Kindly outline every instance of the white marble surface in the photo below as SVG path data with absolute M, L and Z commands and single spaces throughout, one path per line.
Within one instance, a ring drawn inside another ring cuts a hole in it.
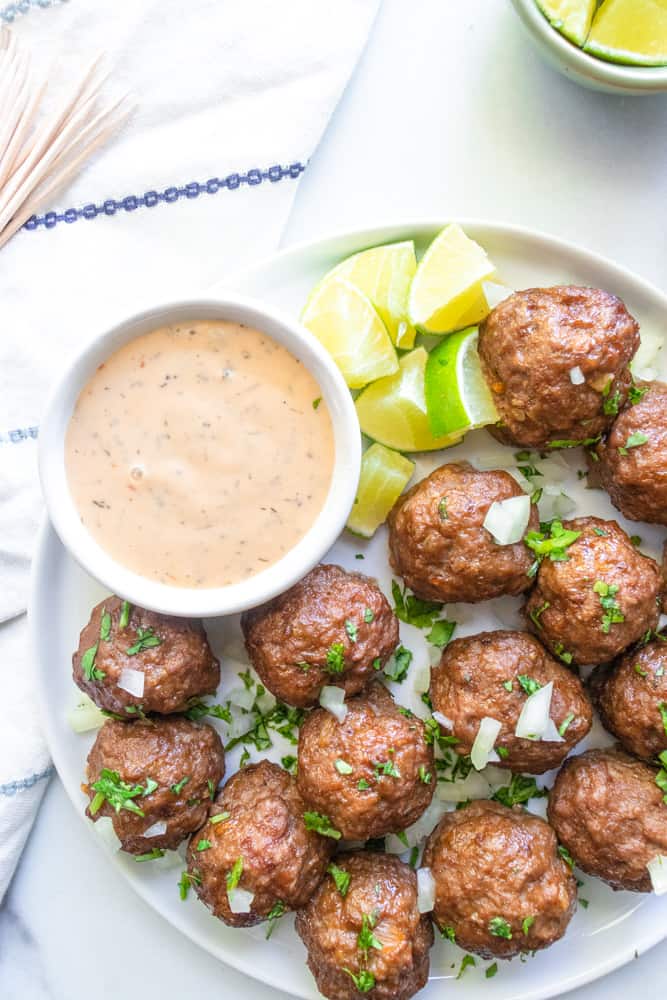
M 409 216 L 476 216 L 529 225 L 579 242 L 615 258 L 664 287 L 667 279 L 667 238 L 663 215 L 667 197 L 667 97 L 617 99 L 584 91 L 544 67 L 524 39 L 507 0 L 386 0 L 366 53 L 322 145 L 307 171 L 286 238 L 290 242 L 339 228 Z M 186 995 L 233 996 L 263 1000 L 285 996 L 234 973 L 196 948 L 148 909 L 114 874 L 88 837 L 55 778 L 51 784 L 20 867 L 0 913 L 0 999 L 11 1000 L 84 1000 L 88 997 L 169 1000 Z M 639 988 L 645 1000 L 663 997 L 667 942 L 602 981 L 571 994 L 573 1000 L 615 1000 Z

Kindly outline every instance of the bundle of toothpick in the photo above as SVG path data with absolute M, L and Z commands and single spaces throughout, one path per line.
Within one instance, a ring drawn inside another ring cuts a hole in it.
M 49 81 L 35 84 L 29 54 L 19 45 L 14 34 L 5 26 L 0 31 L 0 248 L 33 215 L 53 198 L 76 173 L 91 154 L 124 122 L 131 110 L 125 97 L 105 106 L 100 106 L 100 91 L 106 79 L 100 68 L 102 56 L 98 57 L 62 101 L 49 101 L 51 109 L 47 116 L 42 108 Z

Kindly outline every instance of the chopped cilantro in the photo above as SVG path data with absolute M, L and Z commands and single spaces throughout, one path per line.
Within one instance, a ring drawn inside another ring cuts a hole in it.
M 358 627 L 352 620 L 348 619 L 345 622 L 345 630 L 350 641 L 353 644 L 357 642 L 358 634 Z M 328 662 L 328 656 L 327 659 Z
M 667 735 L 667 702 L 663 702 L 659 703 L 658 708 L 661 718 L 665 734 Z
M 231 725 L 232 719 L 230 709 L 218 704 L 208 704 L 199 700 L 191 704 L 189 708 L 183 714 L 192 721 L 196 721 L 208 715 L 219 718 Z
M 170 786 L 170 790 L 174 795 L 179 795 L 182 790 L 185 786 L 190 780 L 190 776 L 184 776 L 179 782 L 175 783 Z
M 462 959 L 458 974 L 455 979 L 460 980 L 468 967 L 476 967 L 476 962 L 473 956 L 469 954 L 465 954 Z
M 341 833 L 333 827 L 328 817 L 319 813 L 312 811 L 308 811 L 303 814 L 304 822 L 307 830 L 315 831 L 321 835 L 330 837 L 338 841 L 341 837 Z
M 345 668 L 344 653 L 344 647 L 342 643 L 333 643 L 327 651 L 325 669 L 331 673 L 337 674 L 343 672 Z
M 639 676 L 644 678 L 648 676 L 648 672 L 642 668 L 640 663 L 634 663 L 634 670 Z
M 600 537 L 606 537 L 608 536 L 608 532 L 603 529 L 597 528 L 599 527 L 594 527 L 593 530 L 594 534 L 595 534 Z
M 544 558 L 548 556 L 551 561 L 567 561 L 569 557 L 566 550 L 580 537 L 582 532 L 564 528 L 560 520 L 556 519 L 540 526 L 541 531 L 532 531 L 527 533 L 524 539 L 526 546 L 536 554 L 538 563 Z
M 547 442 L 548 447 L 554 449 L 563 449 L 581 446 L 588 447 L 599 442 L 601 435 L 594 437 L 579 439 L 560 439 Z
M 412 868 L 415 868 L 416 866 L 419 854 L 419 848 L 416 844 L 412 849 L 410 854 L 409 863 Z
M 593 589 L 595 593 L 599 595 L 601 605 L 604 611 L 601 621 L 601 631 L 605 634 L 609 633 L 612 624 L 624 622 L 625 618 L 620 609 L 620 605 L 616 599 L 616 595 L 619 589 L 619 585 L 615 584 L 609 584 L 601 580 L 596 580 Z
M 349 873 L 332 862 L 327 869 L 327 871 L 333 879 L 336 887 L 341 896 L 345 897 L 349 889 L 351 878 Z
M 578 900 L 579 904 L 585 909 L 587 909 L 589 905 L 589 901 L 583 897 L 579 897 Z
M 574 861 L 571 855 L 567 849 L 562 845 L 558 845 L 558 853 L 561 857 L 571 869 L 574 868 Z
M 446 619 L 440 619 L 435 621 L 430 631 L 426 637 L 427 641 L 439 648 L 444 648 L 449 642 L 455 630 L 457 623 Z
M 350 976 L 358 992 L 364 994 L 369 992 L 375 987 L 375 978 L 372 972 L 363 969 L 356 973 L 344 966 L 342 970 Z
M 509 808 L 515 805 L 525 803 L 531 799 L 545 797 L 549 793 L 544 789 L 539 789 L 534 778 L 520 774 L 513 774 L 509 785 L 497 789 L 492 798 Z
M 536 626 L 537 628 L 542 629 L 542 626 L 539 620 L 541 616 L 550 606 L 550 602 L 546 601 L 539 607 L 530 611 L 530 618 Z
M 506 759 L 509 755 L 509 749 L 505 747 L 501 746 L 496 746 L 495 748 L 496 752 L 501 759 Z
M 513 690 L 513 682 L 511 679 L 504 681 L 502 685 L 505 689 L 507 691 L 511 693 Z
M 563 721 L 558 728 L 559 735 L 563 737 L 571 724 L 574 721 L 575 717 L 574 713 L 568 713 Z
M 621 394 L 618 389 L 612 396 L 607 394 L 603 404 L 603 413 L 606 415 L 617 415 L 619 411 L 619 407 L 621 402 Z
M 84 653 L 81 660 L 81 667 L 83 675 L 86 681 L 95 682 L 103 680 L 107 673 L 99 669 L 95 666 L 95 662 L 98 650 L 99 643 L 95 643 L 92 647 L 88 648 Z
M 360 779 L 357 785 L 358 790 L 366 790 L 370 788 L 370 784 L 367 780 L 362 778 L 363 779 Z
M 392 594 L 395 605 L 394 611 L 399 620 L 420 628 L 426 628 L 432 625 L 441 612 L 442 603 L 424 601 L 409 593 L 405 587 L 402 591 L 397 581 L 392 580 Z
M 144 786 L 139 784 L 131 785 L 122 780 L 117 772 L 105 768 L 101 770 L 100 777 L 89 786 L 96 792 L 89 808 L 90 815 L 94 816 L 99 810 L 105 801 L 114 809 L 117 814 L 124 809 L 142 817 L 144 813 L 132 799 L 144 794 Z
M 208 778 L 207 781 L 207 785 L 210 799 L 212 800 L 215 798 L 216 786 L 212 779 Z
M 154 846 L 151 850 L 145 853 L 135 856 L 135 862 L 145 862 L 158 859 L 164 857 L 165 851 Z
M 369 624 L 374 621 L 374 613 L 370 607 L 366 607 L 363 614 L 363 618 L 364 622 Z
M 573 660 L 573 654 L 565 649 L 563 643 L 559 641 L 553 645 L 553 651 L 560 660 L 569 665 Z
M 375 671 L 379 671 L 382 667 L 382 661 L 380 657 L 376 657 L 373 661 L 372 666 Z
M 286 905 L 279 899 L 273 906 L 267 915 L 268 924 L 265 936 L 266 940 L 269 940 L 279 919 L 283 916 L 287 909 Z
M 245 747 L 240 758 L 239 765 L 240 770 L 245 767 L 251 759 L 249 750 Z
M 292 755 L 286 755 L 281 758 L 281 763 L 284 769 L 292 774 L 296 773 L 297 757 Z
M 535 916 L 529 916 L 523 919 L 522 926 L 522 931 L 525 937 L 527 936 L 535 920 Z
M 447 497 L 442 497 L 438 504 L 438 513 L 440 517 L 443 521 L 448 519 L 447 504 Z
M 413 656 L 412 652 L 401 645 L 398 646 L 394 653 L 392 665 L 386 667 L 384 673 L 391 680 L 397 683 L 401 683 L 406 679 Z
M 418 773 L 420 780 L 425 784 L 430 784 L 432 777 L 431 772 L 426 769 L 424 765 L 420 765 Z M 667 707 L 666 710 L 667 713 Z
M 226 811 L 214 815 L 209 818 L 209 822 L 214 825 L 224 822 L 230 818 L 230 812 Z
M 336 760 L 334 765 L 339 774 L 344 775 L 348 775 L 353 773 L 353 768 L 349 763 L 344 760 L 340 758 Z
M 496 937 L 500 937 L 508 940 L 512 940 L 512 932 L 510 926 L 504 918 L 496 916 L 492 918 L 489 922 L 488 928 L 491 935 Z
M 364 554 L 360 553 L 358 553 L 355 555 L 355 559 L 358 560 L 364 560 L 365 558 Z
M 197 852 L 202 852 L 208 850 L 212 847 L 211 841 L 207 839 L 203 838 L 198 841 L 196 848 Z
M 122 602 L 121 609 L 121 613 L 119 619 L 119 629 L 124 629 L 128 626 L 130 619 L 132 608 L 131 604 L 126 600 Z
M 633 434 L 629 435 L 624 446 L 620 446 L 618 450 L 621 455 L 627 455 L 628 450 L 642 445 L 648 442 L 648 436 L 642 432 L 634 432 Z
M 362 913 L 362 927 L 357 937 L 357 947 L 367 962 L 369 950 L 372 948 L 376 950 L 382 950 L 383 946 L 382 942 L 372 933 L 377 923 L 377 915 L 375 912 L 368 915 Z
M 150 794 L 158 788 L 158 784 L 155 780 L 147 777 L 144 790 L 141 797 L 145 797 Z
M 404 706 L 398 705 L 397 708 L 399 713 L 405 717 L 411 719 L 409 718 L 414 718 L 414 713 L 409 709 Z
M 628 398 L 631 405 L 636 405 L 648 391 L 648 387 L 644 387 L 640 388 L 633 383 L 630 387 L 628 393 Z
M 498 971 L 498 966 L 496 962 L 488 967 L 485 972 L 485 978 L 489 979 L 494 977 Z
M 112 622 L 110 613 L 104 608 L 101 618 L 100 629 L 100 641 L 108 641 L 111 633 L 111 626 Z
M 202 879 L 200 875 L 196 872 L 191 873 L 187 871 L 183 871 L 180 880 L 178 884 L 179 888 L 179 892 L 181 900 L 186 900 L 191 885 L 201 885 Z
M 658 755 L 658 760 L 662 766 L 655 778 L 655 783 L 664 794 L 663 799 L 664 802 L 667 806 L 667 749 Z
M 543 684 L 527 675 L 523 674 L 521 675 L 517 675 L 517 679 L 522 689 L 528 695 L 532 695 L 542 688 Z
M 375 775 L 378 779 L 383 776 L 387 776 L 395 778 L 400 778 L 401 774 L 399 770 L 391 759 L 384 762 L 374 762 L 374 767 Z
M 233 868 L 226 874 L 226 889 L 229 892 L 238 887 L 243 870 L 243 857 L 239 856 L 234 863 Z
M 638 535 L 631 535 L 630 540 L 633 546 L 638 548 L 642 543 L 642 537 Z
M 127 656 L 133 656 L 144 651 L 144 650 L 158 646 L 163 642 L 155 633 L 151 627 L 137 629 L 137 637 L 135 643 L 125 650 Z
M 322 398 L 320 397 L 316 397 L 312 402 L 312 406 L 313 410 L 317 410 L 322 400 Z
M 455 931 L 454 927 L 450 926 L 439 927 L 441 935 L 452 943 L 455 943 Z

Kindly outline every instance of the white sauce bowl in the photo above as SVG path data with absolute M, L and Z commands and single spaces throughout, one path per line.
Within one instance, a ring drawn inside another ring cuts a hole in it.
M 39 433 L 39 472 L 48 515 L 59 537 L 76 561 L 89 573 L 117 595 L 149 610 L 177 616 L 212 617 L 238 613 L 272 598 L 298 581 L 325 555 L 343 529 L 356 495 L 360 468 L 361 440 L 359 425 L 350 392 L 331 357 L 310 332 L 282 312 L 250 299 L 232 296 L 175 301 L 144 310 L 94 337 L 71 363 L 54 388 L 47 403 Z M 65 436 L 78 396 L 99 365 L 128 342 L 169 323 L 222 319 L 254 327 L 281 344 L 307 368 L 318 383 L 330 415 L 334 436 L 335 453 L 331 484 L 324 506 L 306 535 L 278 562 L 246 580 L 225 586 L 199 589 L 169 586 L 143 577 L 117 562 L 99 544 L 82 523 L 68 485 L 65 462 Z

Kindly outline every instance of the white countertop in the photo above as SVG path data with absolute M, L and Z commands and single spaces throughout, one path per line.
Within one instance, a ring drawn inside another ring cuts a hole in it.
M 580 243 L 618 260 L 664 288 L 667 281 L 667 234 L 664 211 L 667 200 L 667 96 L 622 99 L 586 92 L 544 66 L 527 42 L 507 0 L 386 0 L 367 50 L 323 142 L 305 174 L 285 242 L 309 238 L 323 232 L 399 218 L 434 216 L 479 217 L 531 226 Z M 283 996 L 219 964 L 162 921 L 116 877 L 75 815 L 56 778 L 49 789 L 22 862 L 0 914 L 0 998 L 6 1000 L 85 1000 L 89 997 L 167 1000 L 193 995 L 277 1000 Z M 571 994 L 572 1000 L 614 1000 L 639 988 L 645 1000 L 663 997 L 667 942 L 602 981 Z

